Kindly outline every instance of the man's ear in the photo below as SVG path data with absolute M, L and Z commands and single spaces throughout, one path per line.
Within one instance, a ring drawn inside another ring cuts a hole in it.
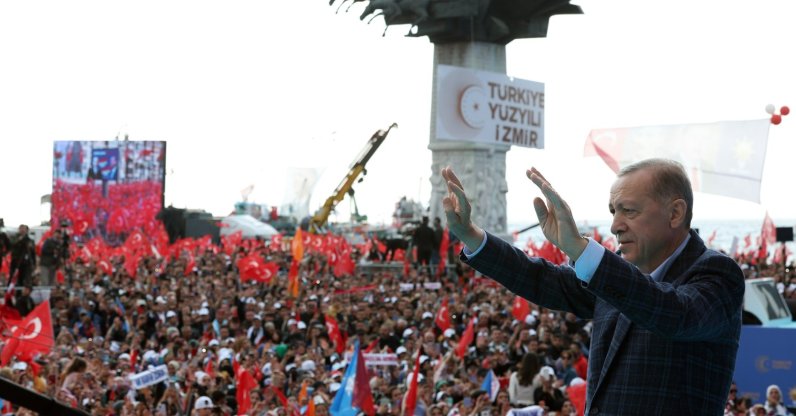
M 682 226 L 685 221 L 686 217 L 687 209 L 687 205 L 684 199 L 676 199 L 670 203 L 670 226 L 673 228 L 678 228 Z

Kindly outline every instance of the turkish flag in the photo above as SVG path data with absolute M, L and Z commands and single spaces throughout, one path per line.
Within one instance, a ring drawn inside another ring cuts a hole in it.
M 102 259 L 96 263 L 97 268 L 105 275 L 111 275 L 112 273 L 112 267 L 109 261 L 103 258 L 104 259 Z
M 138 358 L 138 349 L 133 349 L 130 354 L 130 364 L 131 368 L 135 369 L 137 364 Z
M 270 245 L 271 250 L 277 251 L 281 251 L 283 236 L 281 233 L 273 236 L 272 237 Z
M 250 280 L 267 283 L 275 276 L 278 270 L 278 265 L 272 262 L 266 263 L 261 256 L 256 253 L 253 253 L 245 257 L 240 258 L 237 263 L 238 268 L 241 281 L 244 282 Z
M 404 416 L 413 416 L 415 413 L 417 399 L 417 395 L 420 364 L 420 357 L 422 354 L 422 346 L 417 352 L 414 366 L 413 375 L 409 388 L 405 396 L 404 403 Z
M 439 254 L 440 260 L 438 264 L 438 275 L 443 276 L 445 272 L 445 268 L 450 244 L 449 232 L 447 226 L 443 231 L 440 245 L 439 250 Z
M 370 353 L 378 346 L 379 342 L 379 338 L 375 338 L 367 347 L 366 346 L 365 353 Z
M 5 324 L 9 328 L 10 332 L 7 338 L 5 332 L 3 335 L 7 344 L 5 349 L 10 349 L 9 359 L 11 355 L 32 356 L 36 353 L 48 354 L 54 345 L 54 338 L 49 301 L 44 301 L 35 308 L 26 316 L 22 320 L 5 319 Z M 16 348 L 10 348 L 12 344 L 16 344 Z
M 325 251 L 325 240 L 324 236 L 318 235 L 307 235 L 310 237 L 310 241 L 309 248 L 316 252 L 321 253 Z
M 370 378 L 367 371 L 363 354 L 360 348 L 357 348 L 356 369 L 352 400 L 352 406 L 359 409 L 369 416 L 373 416 L 376 412 L 370 387 Z
M 274 386 L 269 386 L 274 392 L 282 405 L 286 411 L 290 412 L 290 416 L 300 416 L 299 410 L 294 406 L 290 404 L 286 396 L 282 390 Z
M 474 339 L 474 318 L 471 318 L 462 336 L 462 338 L 457 346 L 456 351 L 457 356 L 461 359 L 465 356 L 470 345 Z
M 248 414 L 248 412 L 251 408 L 251 400 L 250 393 L 253 388 L 257 387 L 257 382 L 248 370 L 244 368 L 240 368 L 237 374 L 236 397 L 238 408 L 237 414 L 242 415 Z
M 440 308 L 437 312 L 435 319 L 435 323 L 443 332 L 451 327 L 450 312 L 449 314 L 448 303 L 449 299 L 446 297 L 442 302 Z
M 341 277 L 347 275 L 353 275 L 355 272 L 355 265 L 351 257 L 352 252 L 351 247 L 346 244 L 344 244 L 340 253 L 337 261 L 333 268 L 333 273 L 335 277 Z
M 221 239 L 223 250 L 227 255 L 231 255 L 242 243 L 243 239 L 242 235 L 242 231 L 237 231 L 233 233 L 222 237 Z
M 512 314 L 514 318 L 523 323 L 525 319 L 530 312 L 530 308 L 527 301 L 523 298 L 519 296 L 515 296 L 512 308 Z
M 191 252 L 189 252 L 187 256 L 187 259 L 184 271 L 184 276 L 190 276 L 196 266 L 195 258 Z
M 764 220 L 761 231 L 761 237 L 764 242 L 772 246 L 776 241 L 776 227 L 767 211 Z
M 336 319 L 328 315 L 325 315 L 325 323 L 327 330 L 329 336 L 335 347 L 337 353 L 342 354 L 345 348 L 345 342 Z
M 717 230 L 714 229 L 710 236 L 707 238 L 706 242 L 709 247 L 710 247 L 713 245 L 713 241 L 714 241 L 717 235 Z

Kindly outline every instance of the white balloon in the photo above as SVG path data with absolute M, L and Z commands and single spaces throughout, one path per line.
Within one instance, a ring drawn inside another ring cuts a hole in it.
M 765 108 L 766 113 L 771 114 L 773 115 L 775 111 L 775 106 L 772 104 L 768 104 Z

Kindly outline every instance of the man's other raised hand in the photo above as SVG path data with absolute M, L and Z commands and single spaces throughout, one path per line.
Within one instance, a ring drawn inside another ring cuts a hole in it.
M 484 237 L 484 231 L 472 222 L 471 217 L 471 206 L 467 198 L 461 183 L 451 167 L 442 168 L 441 174 L 447 183 L 448 193 L 443 199 L 443 205 L 449 229 L 458 238 L 462 241 L 469 250 L 474 251 L 481 245 Z

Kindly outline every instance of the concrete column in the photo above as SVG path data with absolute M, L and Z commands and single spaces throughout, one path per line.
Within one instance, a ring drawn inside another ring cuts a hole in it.
M 506 195 L 508 188 L 505 178 L 506 162 L 506 153 L 511 147 L 507 145 L 492 145 L 462 141 L 444 140 L 436 140 L 437 65 L 448 65 L 506 74 L 506 54 L 504 45 L 480 42 L 461 42 L 463 43 L 435 44 L 434 52 L 430 140 L 428 148 L 432 151 L 431 183 L 430 218 L 439 217 L 444 220 L 444 212 L 442 206 L 442 198 L 448 192 L 440 174 L 441 168 L 450 165 L 460 178 L 473 207 L 472 219 L 479 226 L 511 242 L 507 229 L 506 208 Z

